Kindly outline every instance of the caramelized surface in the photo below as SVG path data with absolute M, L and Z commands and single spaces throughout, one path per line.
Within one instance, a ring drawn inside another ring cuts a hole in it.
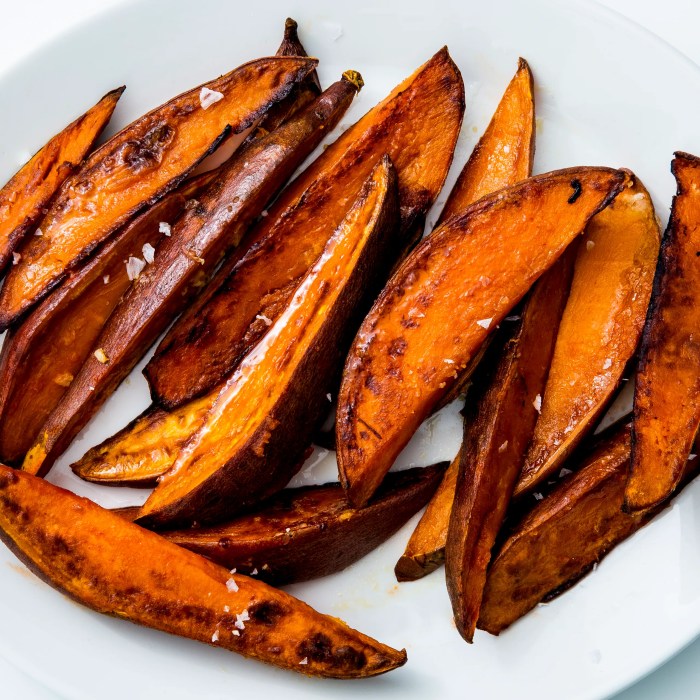
M 393 276 L 362 325 L 347 360 L 337 413 L 337 444 L 341 479 L 354 505 L 365 504 L 397 456 L 423 420 L 449 390 L 484 341 L 491 327 L 496 327 L 540 275 L 551 266 L 592 217 L 619 192 L 628 176 L 623 172 L 602 168 L 577 168 L 537 176 L 479 201 L 463 214 L 453 218 L 421 242 Z

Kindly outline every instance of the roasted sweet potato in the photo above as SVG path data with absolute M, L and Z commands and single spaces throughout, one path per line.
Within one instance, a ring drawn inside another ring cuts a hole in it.
M 141 257 L 144 245 L 158 246 L 164 235 L 159 229 L 159 223 L 172 221 L 183 211 L 188 197 L 195 197 L 216 173 L 207 173 L 186 183 L 179 189 L 170 193 L 136 218 L 111 240 L 84 266 L 70 276 L 35 308 L 20 326 L 8 332 L 0 357 L 0 461 L 19 466 L 49 415 L 58 404 L 94 348 L 94 344 L 108 318 L 131 283 L 125 262 L 130 256 Z
M 59 404 L 42 427 L 40 436 L 25 460 L 24 469 L 35 474 L 44 474 L 101 405 L 111 394 L 176 315 L 181 312 L 199 291 L 224 255 L 238 244 L 250 224 L 280 187 L 322 139 L 325 127 L 334 127 L 356 94 L 356 84 L 344 78 L 332 86 L 312 104 L 273 132 L 253 142 L 223 165 L 213 182 L 172 228 L 172 235 L 164 240 L 155 254 L 155 258 L 121 300 L 96 341 L 96 355 L 88 358 Z
M 482 197 L 531 176 L 535 150 L 535 111 L 533 78 L 529 66 L 525 60 L 520 57 L 517 71 L 507 88 L 486 130 L 467 161 L 442 210 L 438 224 L 461 212 Z
M 0 538 L 33 572 L 60 591 L 95 611 L 117 616 L 139 624 L 234 651 L 245 656 L 308 675 L 341 678 L 368 677 L 392 670 L 406 662 L 406 655 L 349 628 L 340 620 L 321 614 L 295 598 L 260 581 L 229 571 L 125 520 L 90 501 L 30 475 L 0 465 Z
M 645 525 L 665 504 L 658 505 L 655 510 L 631 516 L 622 512 L 623 497 L 630 454 L 630 427 L 624 426 L 598 445 L 578 469 L 535 506 L 503 543 L 489 570 L 477 627 L 493 634 L 498 634 L 541 602 L 552 598 L 571 587 L 595 566 L 615 546 Z M 692 462 L 687 462 L 689 479 L 697 468 Z
M 556 472 L 586 434 L 591 431 L 619 387 L 626 367 L 638 346 L 649 301 L 660 243 L 660 232 L 650 197 L 641 182 L 630 174 L 630 186 L 621 193 L 609 207 L 592 219 L 588 226 L 584 243 L 580 245 L 569 297 L 561 322 L 545 390 L 540 396 L 541 411 L 515 493 L 519 497 Z
M 60 282 L 62 278 L 144 206 L 152 203 L 179 184 L 203 158 L 215 148 L 228 132 L 239 133 L 251 125 L 273 104 L 287 96 L 295 83 L 301 80 L 313 70 L 317 60 L 300 57 L 273 57 L 250 62 L 219 78 L 187 92 L 159 107 L 129 125 L 91 155 L 80 170 L 65 181 L 40 225 L 44 236 L 32 238 L 23 248 L 20 263 L 12 268 L 0 293 L 0 330 L 8 327 Z
M 223 566 L 277 585 L 309 580 L 341 571 L 377 547 L 395 532 L 428 501 L 444 473 L 445 464 L 413 469 L 390 475 L 367 508 L 356 510 L 349 505 L 339 483 L 283 490 L 263 507 L 223 525 L 160 533 L 169 541 L 205 556 Z
M 649 508 L 669 497 L 679 483 L 700 421 L 700 158 L 681 152 L 675 154 L 671 169 L 677 181 L 677 193 L 673 201 L 670 220 L 664 236 L 659 264 L 656 274 L 651 304 L 644 328 L 635 392 L 631 467 L 625 494 L 625 508 L 632 512 Z
M 460 460 L 462 468 L 457 506 L 463 521 L 454 523 L 454 557 L 460 556 L 460 548 L 467 555 L 466 543 L 457 544 L 457 540 L 478 537 L 472 544 L 483 551 L 471 573 L 476 591 L 481 591 L 493 541 L 503 520 L 537 416 L 531 397 L 543 391 L 554 347 L 557 331 L 569 291 L 578 241 L 575 241 L 556 263 L 537 281 L 524 304 L 521 313 L 508 323 L 517 323 L 514 334 L 500 349 L 501 337 L 491 354 L 500 353 L 501 357 L 495 361 L 490 358 L 488 364 L 497 363 L 496 367 L 479 380 L 467 402 L 464 441 L 459 453 L 421 519 L 395 569 L 398 580 L 414 580 L 432 572 L 444 561 L 448 530 L 454 499 Z M 454 561 L 453 567 L 469 568 Z M 461 531 L 461 527 L 469 527 L 467 534 Z
M 252 246 L 246 256 L 224 267 L 205 294 L 168 332 L 145 371 L 155 401 L 170 409 L 214 388 L 227 378 L 267 330 L 267 320 L 275 321 L 301 279 L 322 251 L 331 232 L 339 225 L 375 163 L 385 152 L 393 159 L 399 178 L 403 241 L 396 246 L 394 261 L 414 239 L 418 227 L 441 188 L 449 168 L 464 109 L 463 83 L 457 69 L 444 48 L 339 138 L 284 191 L 267 216 L 252 233 Z
M 281 490 L 301 465 L 304 455 L 327 410 L 326 394 L 337 379 L 349 342 L 380 283 L 382 270 L 398 235 L 397 176 L 387 155 L 375 167 L 343 222 L 331 237 L 319 259 L 304 278 L 286 309 L 218 394 L 200 429 L 188 441 L 170 471 L 164 476 L 143 507 L 139 523 L 161 526 L 184 522 L 219 522 Z
M 80 164 L 93 147 L 97 139 L 109 121 L 119 99 L 125 88 L 121 87 L 106 94 L 98 103 L 52 138 L 20 169 L 0 191 L 0 274 L 4 271 L 18 246 L 32 230 L 43 216 L 43 211 L 64 181 Z
M 626 185 L 627 173 L 604 168 L 573 168 L 535 177 L 482 199 L 424 239 L 392 277 L 362 325 L 348 357 L 339 396 L 336 429 L 340 477 L 354 506 L 365 504 L 422 421 L 449 390 L 486 338 L 491 327 L 496 327 L 540 275 L 551 266 L 592 217 Z

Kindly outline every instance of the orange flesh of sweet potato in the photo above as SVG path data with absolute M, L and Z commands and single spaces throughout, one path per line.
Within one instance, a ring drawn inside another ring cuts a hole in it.
M 529 491 L 558 470 L 566 458 L 594 426 L 619 386 L 626 367 L 637 348 L 649 302 L 660 242 L 660 232 L 650 197 L 638 179 L 632 177 L 631 186 L 623 191 L 608 208 L 591 220 L 577 258 L 569 297 L 561 322 L 546 387 L 541 397 L 541 411 L 515 493 L 518 497 Z
M 441 213 L 438 225 L 452 216 L 460 213 L 473 203 L 482 197 L 531 176 L 535 150 L 535 110 L 533 78 L 528 63 L 521 58 L 515 75 L 509 84 L 486 130 L 474 149 L 455 184 Z
M 480 398 L 467 414 L 454 500 L 450 516 L 445 552 L 447 586 L 458 631 L 469 643 L 473 640 L 492 550 L 502 526 L 538 415 L 531 399 L 543 391 L 553 353 L 559 325 L 569 292 L 577 246 L 577 240 L 537 283 L 523 309 L 520 324 L 503 349 L 493 376 L 488 382 Z
M 444 561 L 450 515 L 453 510 L 460 458 L 463 463 L 458 504 L 461 522 L 454 525 L 454 540 L 472 538 L 471 547 L 483 550 L 479 562 L 488 561 L 493 543 L 501 524 L 532 433 L 537 415 L 531 399 L 543 390 L 553 352 L 557 331 L 569 291 L 578 241 L 575 241 L 555 264 L 536 283 L 523 306 L 518 330 L 501 351 L 501 358 L 493 376 L 481 380 L 481 397 L 465 420 L 465 441 L 409 542 L 395 569 L 398 580 L 414 580 L 432 572 Z M 473 575 L 474 596 L 482 590 L 485 571 L 482 566 L 473 568 L 455 561 L 453 565 Z M 467 555 L 467 541 L 454 545 L 453 556 Z
M 389 475 L 385 483 L 371 503 L 365 508 L 358 510 L 349 505 L 339 483 L 283 490 L 259 509 L 220 526 L 163 532 L 162 536 L 172 542 L 204 556 L 229 569 L 234 568 L 241 573 L 255 576 L 269 583 L 280 585 L 312 579 L 341 571 L 374 549 L 387 539 L 426 503 L 434 491 L 444 471 L 445 464 L 413 469 Z
M 0 538 L 32 571 L 55 588 L 93 610 L 127 619 L 142 625 L 217 646 L 284 668 L 314 676 L 357 678 L 381 674 L 405 663 L 406 655 L 349 628 L 343 622 L 320 613 L 295 598 L 264 583 L 239 574 L 232 576 L 227 570 L 129 522 L 89 501 L 33 476 L 0 465 Z
M 64 181 L 80 164 L 93 147 L 97 139 L 109 121 L 119 99 L 125 88 L 121 87 L 106 94 L 98 103 L 52 138 L 20 169 L 0 191 L 0 274 L 4 271 L 18 246 L 42 217 L 43 211 Z
M 618 544 L 645 525 L 661 508 L 630 516 L 622 511 L 624 491 L 630 456 L 630 427 L 624 426 L 598 445 L 576 473 L 567 478 L 533 508 L 502 545 L 490 568 L 482 602 L 478 627 L 494 634 L 498 634 L 542 601 L 550 599 L 572 586 Z M 689 478 L 697 467 L 688 461 L 686 474 Z
M 219 78 L 180 95 L 130 124 L 91 155 L 80 170 L 65 181 L 40 225 L 44 236 L 32 238 L 23 248 L 21 262 L 12 268 L 0 293 L 0 328 L 7 328 L 48 292 L 72 269 L 144 206 L 152 203 L 179 184 L 200 161 L 217 146 L 223 136 L 230 131 L 237 134 L 247 128 L 273 104 L 288 95 L 293 85 L 313 70 L 317 62 L 313 59 L 298 57 L 272 57 L 250 62 Z M 205 88 L 223 94 L 223 98 L 204 109 L 200 102 L 200 90 Z
M 318 260 L 300 284 L 287 308 L 221 389 L 201 428 L 194 434 L 143 507 L 140 522 L 160 526 L 175 522 L 218 522 L 282 489 L 301 465 L 302 459 L 327 411 L 326 394 L 336 378 L 353 333 L 370 302 L 387 255 L 397 239 L 398 209 L 396 174 L 387 155 L 375 167 L 349 213 L 333 235 Z
M 451 219 L 420 244 L 392 277 L 362 325 L 348 357 L 338 402 L 337 441 L 340 476 L 353 505 L 365 504 L 411 436 L 454 383 L 487 336 L 490 327 L 496 327 L 540 275 L 551 266 L 592 217 L 622 189 L 628 176 L 623 172 L 604 168 L 574 168 L 538 176 L 480 200 L 464 213 Z
M 416 228 L 440 191 L 449 168 L 464 109 L 463 83 L 457 69 L 444 48 L 341 136 L 286 189 L 251 235 L 251 247 L 242 260 L 234 260 L 222 269 L 205 294 L 169 331 L 145 370 L 155 401 L 170 409 L 211 390 L 226 379 L 267 330 L 265 318 L 273 321 L 284 307 L 300 279 L 319 256 L 331 233 L 341 222 L 376 162 L 386 152 L 391 158 L 398 172 L 403 236 L 407 246 L 413 239 Z M 398 258 L 405 244 L 398 243 L 394 259 Z
M 677 152 L 671 168 L 677 181 L 677 193 L 673 201 L 670 221 L 663 240 L 660 260 L 654 283 L 654 289 L 644 331 L 635 390 L 631 468 L 625 494 L 625 507 L 632 512 L 651 507 L 667 498 L 676 487 L 683 472 L 700 419 L 700 158 Z
M 9 464 L 20 465 L 52 410 L 56 407 L 94 348 L 94 343 L 108 318 L 131 283 L 128 277 L 125 262 L 131 256 L 141 257 L 144 244 L 157 246 L 163 235 L 159 231 L 159 222 L 172 220 L 183 211 L 187 197 L 196 195 L 213 176 L 208 173 L 187 183 L 174 192 L 170 193 L 129 224 L 82 268 L 69 277 L 33 310 L 21 325 L 7 334 L 0 358 L 0 460 Z
M 172 228 L 172 235 L 164 240 L 156 252 L 154 262 L 146 267 L 136 283 L 128 290 L 110 317 L 95 344 L 107 358 L 89 357 L 72 384 L 41 430 L 41 435 L 28 454 L 23 468 L 31 473 L 43 475 L 102 404 L 108 398 L 170 322 L 199 291 L 224 254 L 239 242 L 254 217 L 258 215 L 282 184 L 321 140 L 324 126 L 334 127 L 356 94 L 356 85 L 344 79 L 332 86 L 310 106 L 273 132 L 252 143 L 222 166 L 213 182 Z

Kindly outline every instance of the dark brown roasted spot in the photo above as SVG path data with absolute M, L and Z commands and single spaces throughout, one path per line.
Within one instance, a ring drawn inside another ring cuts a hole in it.
M 333 667 L 339 667 L 357 669 L 364 667 L 367 664 L 365 654 L 348 646 L 343 646 L 333 650 L 331 639 L 326 635 L 319 632 L 299 644 L 297 651 L 300 657 L 305 658 L 317 662 L 322 662 Z
M 18 477 L 14 471 L 10 470 L 4 470 L 0 475 L 0 489 L 3 489 L 18 482 Z
M 582 187 L 580 181 L 577 179 L 573 179 L 570 184 L 574 191 L 567 201 L 571 204 L 575 203 L 580 196 L 582 192 Z
M 128 140 L 122 147 L 121 152 L 123 162 L 132 170 L 137 173 L 160 163 L 164 151 L 174 138 L 175 130 L 167 124 L 156 125 L 139 139 Z
M 262 624 L 269 625 L 274 625 L 287 613 L 282 605 L 275 601 L 262 601 L 249 607 L 248 612 L 251 619 Z

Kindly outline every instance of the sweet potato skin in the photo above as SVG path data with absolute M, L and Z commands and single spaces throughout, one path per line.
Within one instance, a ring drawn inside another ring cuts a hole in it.
M 170 543 L 83 498 L 24 473 L 0 465 L 0 538 L 31 570 L 55 588 L 95 611 L 131 620 L 136 623 L 234 651 L 245 656 L 309 675 L 342 678 L 367 677 L 388 671 L 405 663 L 406 655 L 353 630 L 337 619 L 322 615 L 290 595 L 243 575 L 232 576 L 227 570 Z
M 264 317 L 274 322 L 302 277 L 322 251 L 330 233 L 339 225 L 376 162 L 385 152 L 391 157 L 399 176 L 402 241 L 397 245 L 394 260 L 415 241 L 415 232 L 423 233 L 419 225 L 441 188 L 449 168 L 464 109 L 464 94 L 461 76 L 446 51 L 442 50 L 341 136 L 286 189 L 251 235 L 251 246 L 244 258 L 224 267 L 205 294 L 173 326 L 159 346 L 145 371 L 155 403 L 171 409 L 220 385 L 268 329 Z
M 254 217 L 258 215 L 282 184 L 321 140 L 324 126 L 334 126 L 350 104 L 357 88 L 347 80 L 340 80 L 304 111 L 270 134 L 257 140 L 224 164 L 211 185 L 175 225 L 156 253 L 155 258 L 121 300 L 96 342 L 109 360 L 103 363 L 97 357 L 89 357 L 65 395 L 42 428 L 40 438 L 29 452 L 23 468 L 33 473 L 43 475 L 102 404 L 107 399 L 172 320 L 201 289 L 223 255 L 239 242 Z
M 664 236 L 652 297 L 643 333 L 635 391 L 631 466 L 625 494 L 625 509 L 636 512 L 653 506 L 669 497 L 679 483 L 700 422 L 700 338 L 698 334 L 700 323 L 700 201 L 697 188 L 700 184 L 700 158 L 680 152 L 675 154 L 672 171 L 677 181 L 677 193 L 673 201 L 670 220 Z
M 351 210 L 329 241 L 321 257 L 301 283 L 288 307 L 219 393 L 201 428 L 193 436 L 142 508 L 141 524 L 161 527 L 172 523 L 219 522 L 281 490 L 301 465 L 305 453 L 327 413 L 327 393 L 334 385 L 353 334 L 378 288 L 383 267 L 397 236 L 398 220 L 397 176 L 390 160 L 385 155 L 372 172 Z
M 480 200 L 463 214 L 453 218 L 421 242 L 390 280 L 362 325 L 348 357 L 339 396 L 336 432 L 340 475 L 351 502 L 358 507 L 366 502 L 421 422 L 448 391 L 488 335 L 488 327 L 497 325 L 585 226 L 589 218 L 606 205 L 623 188 L 627 174 L 603 168 L 579 168 L 554 172 L 533 178 Z M 533 225 L 528 213 L 538 211 L 538 226 Z
M 486 130 L 474 149 L 456 182 L 440 215 L 438 225 L 460 212 L 482 197 L 531 176 L 535 150 L 535 109 L 533 76 L 526 61 L 520 57 L 517 71 L 507 88 Z
M 578 469 L 535 506 L 502 545 L 490 568 L 481 608 L 478 627 L 494 634 L 498 634 L 541 602 L 552 598 L 573 585 L 619 543 L 636 532 L 668 503 L 661 504 L 655 510 L 629 516 L 621 511 L 630 454 L 630 427 L 622 426 L 597 446 Z M 695 468 L 689 461 L 687 476 L 691 477 Z
M 272 57 L 250 62 L 215 80 L 182 94 L 130 124 L 91 155 L 79 171 L 65 181 L 40 225 L 44 236 L 31 239 L 23 249 L 20 264 L 13 266 L 0 293 L 0 329 L 7 328 L 59 283 L 63 277 L 143 207 L 153 203 L 180 183 L 202 159 L 216 147 L 224 135 L 230 132 L 239 133 L 248 127 L 273 104 L 288 95 L 293 85 L 313 70 L 317 62 L 313 59 L 298 57 Z M 206 87 L 225 96 L 205 110 L 200 105 L 200 87 Z
M 14 252 L 43 216 L 43 211 L 67 177 L 71 175 L 90 151 L 111 117 L 119 99 L 125 88 L 121 87 L 107 93 L 95 105 L 53 137 L 20 169 L 0 191 L 0 275 L 6 269 Z
M 554 474 L 594 425 L 614 396 L 639 342 L 650 297 L 660 242 L 660 233 L 652 202 L 642 183 L 630 173 L 630 184 L 609 207 L 591 220 L 578 253 L 569 297 L 562 319 L 546 387 L 541 398 L 541 412 L 515 493 L 522 496 Z
M 440 480 L 446 465 L 441 464 L 390 474 L 372 502 L 365 508 L 358 510 L 349 505 L 339 483 L 283 490 L 261 508 L 223 525 L 159 533 L 172 542 L 204 556 L 229 569 L 235 568 L 240 573 L 252 575 L 273 585 L 281 585 L 313 579 L 341 571 L 373 550 L 393 534 L 428 501 Z
M 8 332 L 0 356 L 0 460 L 8 464 L 19 466 L 39 433 L 45 421 L 59 402 L 91 352 L 102 328 L 130 284 L 124 262 L 132 255 L 140 258 L 145 243 L 157 247 L 163 236 L 159 231 L 159 221 L 171 221 L 183 211 L 188 197 L 195 196 L 212 178 L 208 173 L 194 179 L 168 195 L 137 217 L 109 242 L 83 267 L 70 276 L 35 308 L 19 327 Z

